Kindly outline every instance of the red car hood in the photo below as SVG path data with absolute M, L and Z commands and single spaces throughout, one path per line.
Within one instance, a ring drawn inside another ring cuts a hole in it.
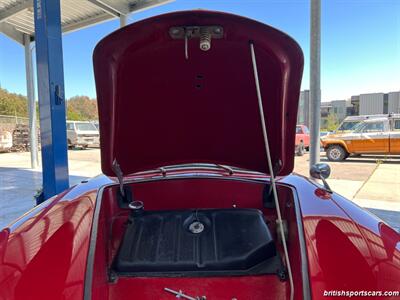
M 249 19 L 225 13 L 202 11 L 185 11 L 158 16 L 132 24 L 109 35 L 98 44 L 94 52 L 94 65 L 100 121 L 102 170 L 107 175 L 114 175 L 112 165 L 114 160 L 118 161 L 123 174 L 129 174 L 162 166 L 193 162 L 223 164 L 261 172 L 268 173 L 268 168 L 263 137 L 250 49 L 250 41 L 254 44 L 265 116 L 273 164 L 278 166 L 277 175 L 286 175 L 292 171 L 294 162 L 294 147 L 298 100 L 303 66 L 303 54 L 297 43 L 287 35 L 271 27 Z M 208 26 L 221 26 L 223 30 L 222 38 L 212 38 L 210 51 L 201 51 L 199 36 L 188 39 L 188 58 L 185 57 L 185 43 L 183 38 L 172 38 L 170 34 L 171 26 Z

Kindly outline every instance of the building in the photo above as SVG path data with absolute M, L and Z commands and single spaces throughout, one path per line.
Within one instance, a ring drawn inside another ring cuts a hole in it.
M 350 102 L 346 102 L 346 100 L 335 100 L 328 102 L 321 102 L 321 127 L 324 127 L 324 124 L 326 124 L 327 119 L 330 114 L 334 114 L 340 123 L 348 114 L 348 110 L 351 114 L 353 111 L 352 106 Z M 300 93 L 298 113 L 297 122 L 299 124 L 305 125 L 309 127 L 310 123 L 310 94 L 309 90 L 305 90 Z M 351 106 L 349 110 L 348 106 Z
M 388 94 L 388 113 L 400 113 L 400 92 L 391 92 L 389 93 Z
M 335 116 L 337 122 L 342 122 L 347 116 L 362 115 L 387 114 L 390 113 L 400 113 L 400 91 L 395 92 L 383 93 L 373 93 L 357 95 L 353 95 L 349 100 L 333 100 L 329 102 L 321 102 L 321 128 L 325 128 L 328 120 L 328 117 L 332 115 Z M 300 92 L 298 115 L 297 122 L 304 125 L 309 126 L 310 122 L 310 93 L 308 89 Z
M 321 113 L 320 126 L 321 128 L 325 128 L 326 127 L 328 122 L 328 118 L 332 113 L 332 106 L 331 102 L 322 102 L 320 107 L 321 109 Z
M 358 96 L 352 96 L 351 101 L 355 110 L 355 115 L 362 115 L 381 114 L 396 113 L 400 113 L 400 91 L 395 92 L 383 93 L 378 93 L 362 94 Z
M 310 120 L 309 116 L 310 108 L 310 92 L 309 90 L 305 90 L 300 92 L 299 104 L 298 111 L 297 123 L 300 124 L 305 125 L 309 127 Z
M 367 115 L 380 114 L 384 114 L 385 112 L 384 106 L 385 94 L 383 93 L 370 93 L 368 94 L 361 94 L 359 98 L 359 115 Z
M 351 96 L 350 103 L 351 101 L 351 105 L 353 109 L 353 114 L 351 115 L 359 115 L 359 104 L 360 96 L 358 95 L 353 95 L 355 96 Z
M 346 100 L 334 100 L 330 102 L 332 107 L 332 109 L 331 113 L 333 113 L 336 117 L 339 122 L 343 121 L 347 115 L 347 104 Z

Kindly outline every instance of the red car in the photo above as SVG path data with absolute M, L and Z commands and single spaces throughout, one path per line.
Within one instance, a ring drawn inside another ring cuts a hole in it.
M 256 21 L 225 13 L 201 11 L 185 11 L 158 16 L 132 24 L 109 35 L 98 44 L 94 52 L 94 65 L 101 131 L 101 163 L 104 174 L 73 187 L 43 203 L 0 232 L 0 299 L 14 300 L 103 299 L 216 299 L 220 300 L 320 299 L 339 293 L 350 295 L 394 293 L 400 287 L 400 235 L 384 222 L 342 197 L 332 192 L 326 182 L 322 185 L 293 173 L 297 108 L 303 65 L 303 54 L 298 44 L 286 34 Z M 318 165 L 312 168 L 312 176 L 325 180 L 329 172 L 328 165 Z
M 302 156 L 307 149 L 307 151 L 309 150 L 310 142 L 310 136 L 308 127 L 304 125 L 297 125 L 296 128 L 295 147 L 295 152 L 298 156 Z

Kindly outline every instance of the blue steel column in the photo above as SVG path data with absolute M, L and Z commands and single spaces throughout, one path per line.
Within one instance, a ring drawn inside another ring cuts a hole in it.
M 62 40 L 60 6 L 60 0 L 34 0 L 35 39 L 36 47 L 37 73 L 40 119 L 41 144 L 42 154 L 43 182 L 43 193 L 38 202 L 39 203 L 65 190 L 69 185 L 67 148 L 66 125 L 66 117 L 64 93 L 63 59 L 62 50 Z

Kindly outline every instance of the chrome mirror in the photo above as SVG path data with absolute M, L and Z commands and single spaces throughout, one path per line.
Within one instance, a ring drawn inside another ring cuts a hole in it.
M 314 164 L 310 169 L 310 176 L 316 179 L 321 179 L 323 182 L 325 188 L 328 192 L 332 193 L 332 191 L 325 179 L 329 177 L 331 172 L 330 166 L 328 164 L 324 163 L 316 163 L 318 164 Z

